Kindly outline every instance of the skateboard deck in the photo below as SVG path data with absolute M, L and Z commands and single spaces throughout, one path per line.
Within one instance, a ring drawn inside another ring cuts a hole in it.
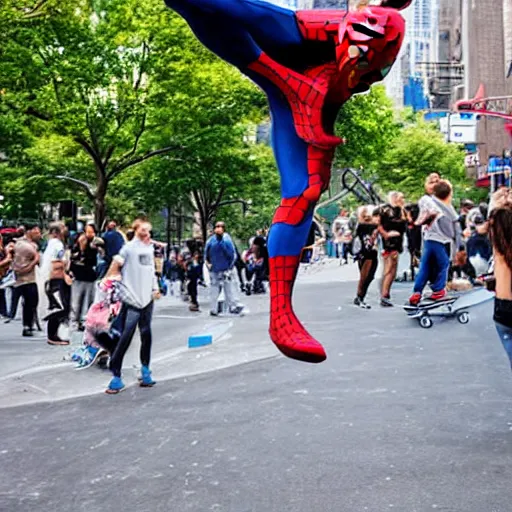
M 454 304 L 460 297 L 450 297 L 445 299 L 436 301 L 432 300 L 424 300 L 417 305 L 416 306 L 412 305 L 405 305 L 404 308 L 406 311 L 411 312 L 427 311 Z

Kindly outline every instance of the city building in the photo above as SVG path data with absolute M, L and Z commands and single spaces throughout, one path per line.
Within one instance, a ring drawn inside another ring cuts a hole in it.
M 440 68 L 444 65 L 442 78 L 431 80 L 431 92 L 437 99 L 439 105 L 448 110 L 459 100 L 474 98 L 478 91 L 487 98 L 506 98 L 487 102 L 487 110 L 494 110 L 511 114 L 510 101 L 505 97 L 512 96 L 512 0 L 440 0 L 438 21 L 437 76 L 441 77 Z M 504 129 L 505 120 L 484 116 L 474 116 L 472 120 L 476 127 L 474 144 L 468 144 L 468 162 L 472 162 L 468 168 L 469 174 L 480 178 L 485 177 L 489 160 L 493 155 L 501 156 L 512 148 L 510 137 Z M 449 125 L 458 120 L 458 116 L 451 116 Z M 448 136 L 452 140 L 449 134 L 454 131 L 448 128 Z
M 398 106 L 410 106 L 416 111 L 426 110 L 430 105 L 429 82 L 429 74 L 431 63 L 436 60 L 436 40 L 438 17 L 438 0 L 416 0 L 411 7 L 403 12 L 407 25 L 407 30 L 401 54 L 397 63 L 397 68 L 393 73 L 388 86 L 388 91 Z
M 299 0 L 265 0 L 268 1 L 274 4 L 285 8 L 294 10 L 298 8 L 299 6 L 298 7 Z

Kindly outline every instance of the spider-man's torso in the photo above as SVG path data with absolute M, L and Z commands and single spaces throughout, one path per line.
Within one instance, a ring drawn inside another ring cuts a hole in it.
M 293 114 L 297 135 L 307 143 L 322 149 L 331 149 L 341 143 L 341 139 L 333 135 L 335 113 L 352 95 L 367 91 L 372 84 L 383 79 L 389 71 L 399 52 L 404 34 L 404 20 L 397 11 L 379 7 L 369 7 L 351 12 L 337 10 L 297 11 L 295 15 L 300 32 L 305 44 L 320 43 L 322 51 L 318 56 L 318 63 L 310 62 L 305 69 L 293 69 L 262 53 L 259 59 L 250 65 L 249 69 L 271 81 L 287 98 Z

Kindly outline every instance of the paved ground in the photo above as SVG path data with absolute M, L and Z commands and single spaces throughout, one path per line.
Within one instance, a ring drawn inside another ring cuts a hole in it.
M 132 387 L 116 398 L 101 394 L 63 401 L 2 409 L 0 427 L 0 511 L 121 511 L 325 512 L 392 511 L 511 512 L 512 395 L 510 370 L 492 326 L 490 303 L 473 310 L 473 322 L 465 327 L 453 321 L 440 322 L 430 331 L 421 330 L 398 309 L 362 311 L 350 305 L 355 283 L 336 283 L 330 268 L 317 278 L 304 276 L 297 290 L 297 309 L 311 330 L 325 343 L 330 358 L 318 367 L 289 361 L 269 350 L 270 359 L 161 383 L 151 390 Z M 212 352 L 224 350 L 222 342 L 234 352 L 249 350 L 248 344 L 267 347 L 263 326 L 265 313 L 251 297 L 252 315 L 236 323 Z M 405 300 L 408 290 L 404 284 L 396 286 L 396 301 Z
M 203 309 L 201 314 L 190 313 L 185 303 L 174 297 L 166 297 L 157 302 L 153 325 L 154 342 L 152 367 L 160 379 L 169 379 L 196 374 L 276 356 L 279 352 L 268 341 L 266 326 L 268 322 L 268 296 L 240 297 L 247 304 L 250 314 L 241 320 L 233 318 L 210 319 L 208 312 L 208 291 L 200 288 L 200 299 Z M 72 336 L 72 345 L 68 347 L 51 347 L 46 344 L 45 332 L 37 333 L 34 338 L 22 338 L 19 319 L 11 324 L 0 323 L 0 407 L 48 401 L 52 401 L 102 392 L 110 378 L 109 373 L 95 367 L 84 371 L 76 371 L 70 360 L 71 355 L 81 344 L 80 334 Z M 336 262 L 331 261 L 301 270 L 300 282 L 305 285 L 316 284 L 338 280 L 347 281 L 355 278 L 358 274 L 355 265 L 340 267 Z M 136 383 L 139 366 L 138 341 L 136 337 L 126 356 L 124 368 L 125 381 L 128 385 Z M 205 333 L 213 334 L 214 347 L 198 350 L 188 350 L 188 336 Z

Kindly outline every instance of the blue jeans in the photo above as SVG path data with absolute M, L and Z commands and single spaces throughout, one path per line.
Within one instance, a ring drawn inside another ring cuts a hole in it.
M 425 241 L 418 274 L 415 280 L 414 293 L 422 293 L 430 278 L 432 290 L 436 292 L 443 290 L 446 286 L 450 264 L 450 259 L 447 253 L 445 244 L 438 242 L 428 240 Z M 430 275 L 435 268 L 435 275 Z
M 497 322 L 495 322 L 496 328 L 508 357 L 512 368 L 512 328 L 508 327 Z

